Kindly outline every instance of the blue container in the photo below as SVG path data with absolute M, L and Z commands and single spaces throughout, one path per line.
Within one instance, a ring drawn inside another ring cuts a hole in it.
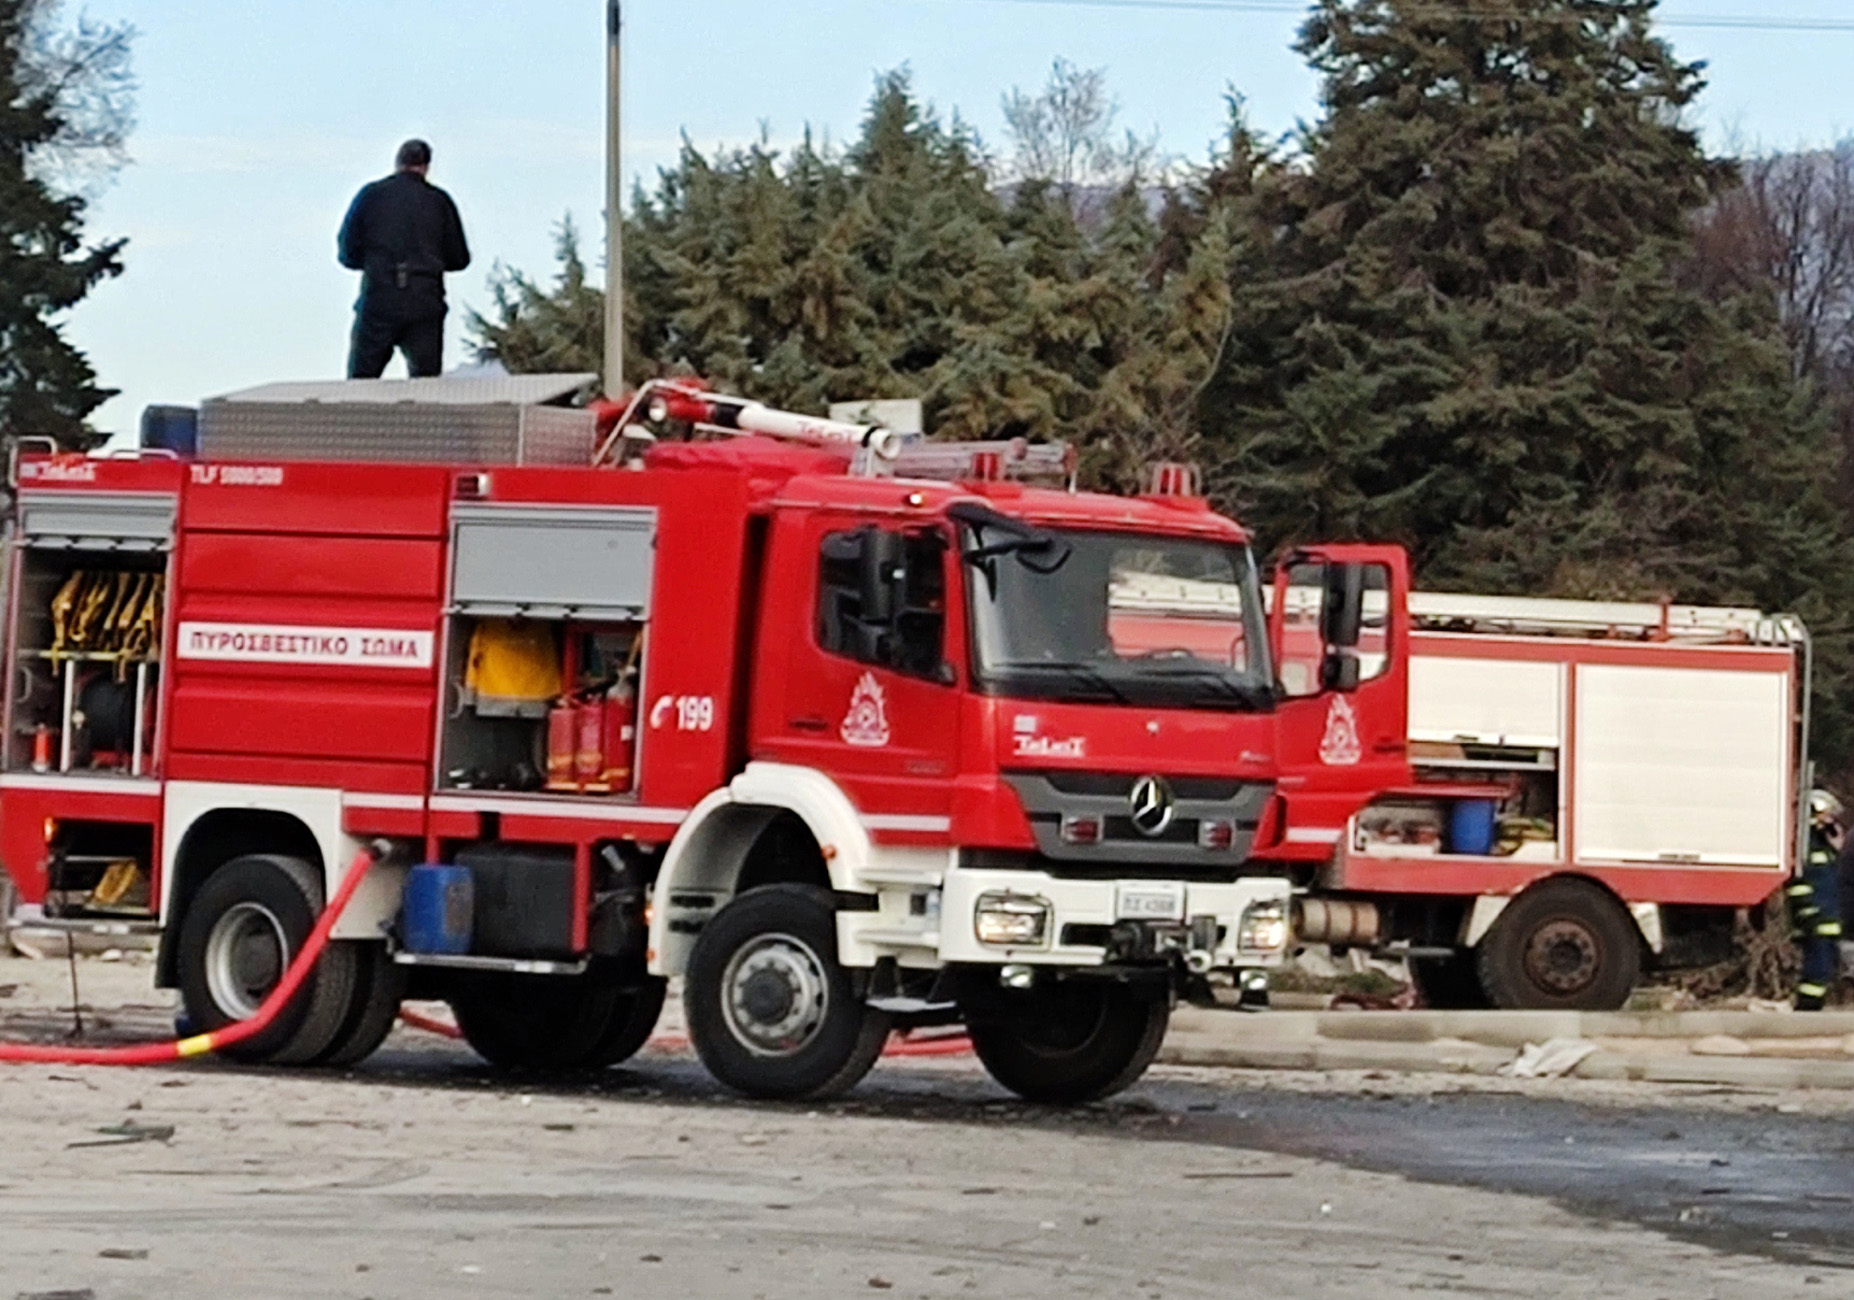
M 172 451 L 185 459 L 196 456 L 198 441 L 198 409 L 191 407 L 164 405 L 150 405 L 143 410 L 140 428 L 140 444 L 142 448 Z
M 405 886 L 400 924 L 400 941 L 407 952 L 432 955 L 467 955 L 472 945 L 475 896 L 472 874 L 466 866 L 427 864 L 412 867 Z
M 1449 823 L 1449 851 L 1455 854 L 1481 856 L 1489 855 L 1495 846 L 1497 806 L 1495 800 L 1477 799 L 1461 799 L 1452 804 Z

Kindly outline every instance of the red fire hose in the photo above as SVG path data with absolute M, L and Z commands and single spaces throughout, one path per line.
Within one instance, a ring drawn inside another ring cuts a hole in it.
M 36 1063 L 77 1065 L 141 1065 L 162 1063 L 206 1054 L 243 1041 L 265 1030 L 297 993 L 319 959 L 328 942 L 332 929 L 377 858 L 371 847 L 355 858 L 329 906 L 321 913 L 299 953 L 253 1016 L 202 1035 L 162 1042 L 111 1047 L 78 1047 L 0 1043 L 0 1063 Z

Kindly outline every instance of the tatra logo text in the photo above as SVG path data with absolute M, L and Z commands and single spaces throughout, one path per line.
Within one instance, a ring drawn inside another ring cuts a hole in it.
M 178 630 L 177 657 L 187 659 L 339 666 L 428 669 L 433 661 L 434 638 L 432 632 L 385 629 L 182 622 Z

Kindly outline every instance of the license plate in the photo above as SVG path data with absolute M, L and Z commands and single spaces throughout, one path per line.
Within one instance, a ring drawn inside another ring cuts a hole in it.
M 1185 910 L 1185 887 L 1181 882 L 1120 884 L 1117 891 L 1117 919 L 1176 921 L 1183 919 Z

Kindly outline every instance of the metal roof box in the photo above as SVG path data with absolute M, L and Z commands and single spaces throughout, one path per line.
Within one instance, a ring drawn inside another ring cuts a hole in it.
M 204 458 L 406 462 L 459 464 L 589 465 L 596 435 L 596 416 L 573 403 L 593 392 L 598 376 L 588 373 L 520 375 L 466 373 L 426 379 L 362 380 L 269 384 L 206 400 L 200 410 L 199 451 Z

